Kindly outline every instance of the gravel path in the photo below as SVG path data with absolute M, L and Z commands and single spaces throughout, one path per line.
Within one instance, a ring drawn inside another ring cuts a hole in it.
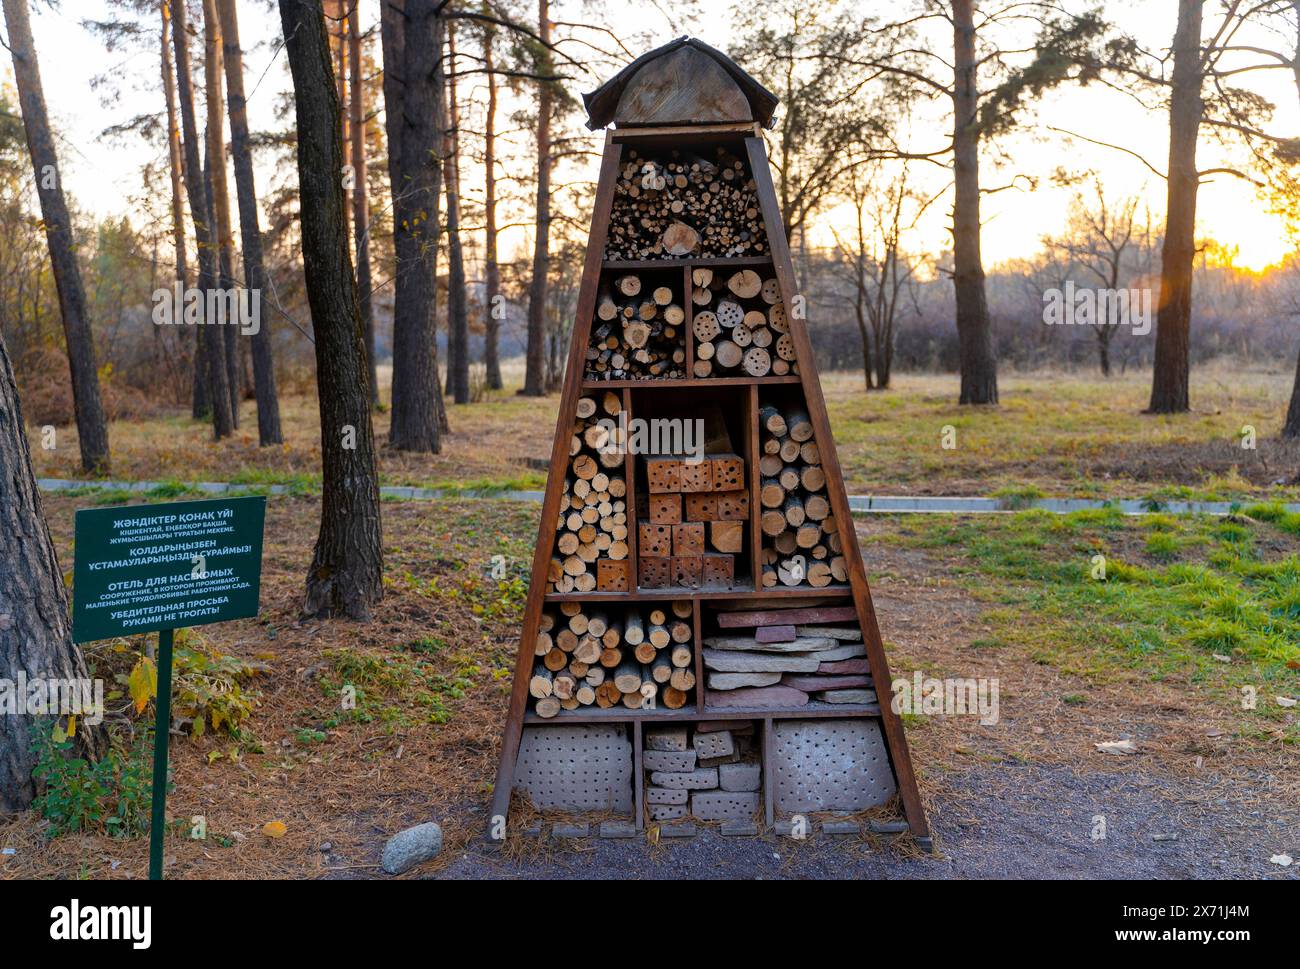
M 1300 864 L 1287 869 L 1269 863 L 1270 856 L 1284 852 L 1300 858 L 1300 808 L 1255 801 L 1248 804 L 1222 797 L 1205 782 L 1186 783 L 1139 774 L 1107 773 L 1077 774 L 1067 769 L 1020 764 L 980 767 L 946 779 L 947 790 L 961 792 L 960 799 L 937 796 L 930 806 L 939 857 L 915 858 L 893 847 L 875 848 L 856 839 L 815 838 L 801 844 L 786 839 L 724 838 L 708 830 L 693 839 L 667 842 L 653 848 L 638 840 L 588 839 L 575 849 L 557 847 L 531 862 L 506 861 L 482 846 L 471 848 L 434 878 L 608 879 L 937 878 L 1144 878 L 1167 879 L 1228 878 L 1300 878 Z M 1095 815 L 1105 815 L 1108 835 L 1098 842 L 1091 839 Z

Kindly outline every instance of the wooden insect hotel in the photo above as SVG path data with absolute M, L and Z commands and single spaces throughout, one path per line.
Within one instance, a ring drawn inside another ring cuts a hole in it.
M 929 837 L 901 723 L 889 706 L 891 680 L 849 508 L 760 129 L 771 125 L 778 100 L 726 56 L 698 40 L 681 38 L 642 56 L 584 99 L 591 129 L 607 128 L 594 210 L 491 813 L 494 839 L 504 837 L 513 797 L 526 798 L 535 810 L 591 814 L 591 834 L 631 836 L 653 824 L 666 837 L 717 821 L 724 835 L 782 831 L 910 830 L 919 840 Z

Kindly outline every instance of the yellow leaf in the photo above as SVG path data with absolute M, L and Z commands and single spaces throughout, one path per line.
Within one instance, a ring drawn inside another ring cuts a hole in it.
M 221 751 L 217 750 L 212 750 L 207 755 L 207 761 L 209 765 L 220 759 L 223 755 Z
M 155 696 L 157 691 L 157 670 L 155 664 L 147 657 L 142 655 L 128 677 L 128 691 L 134 702 L 135 711 L 137 715 L 143 711 L 149 700 Z
M 76 715 L 69 715 L 66 733 L 69 738 L 75 737 L 76 733 Z
M 270 838 L 275 839 L 283 837 L 287 831 L 286 825 L 280 821 L 271 821 L 264 825 L 262 831 L 264 835 Z

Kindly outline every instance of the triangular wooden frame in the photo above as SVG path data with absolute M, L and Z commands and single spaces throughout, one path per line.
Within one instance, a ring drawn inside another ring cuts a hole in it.
M 581 599 L 611 600 L 616 594 L 546 596 L 548 567 L 553 553 L 570 441 L 578 402 L 584 391 L 585 353 L 590 336 L 623 146 L 680 138 L 707 144 L 709 139 L 743 141 L 767 234 L 771 260 L 786 307 L 792 307 L 797 291 L 791 258 L 759 126 L 752 122 L 660 128 L 631 128 L 607 131 L 551 459 L 521 636 L 490 814 L 489 836 L 497 841 L 504 835 L 518 753 L 526 719 L 535 643 L 546 600 Z M 929 840 L 929 832 L 902 725 L 887 699 L 891 677 L 856 536 L 852 526 L 841 529 L 849 575 L 849 590 L 861 628 L 872 675 L 883 699 L 877 713 L 909 830 L 918 839 Z M 799 364 L 799 383 L 819 447 L 833 514 L 840 523 L 853 522 L 805 321 L 792 315 L 789 324 Z M 626 717 L 601 718 L 602 722 L 632 722 L 635 743 L 640 750 L 641 725 L 667 713 L 709 719 L 693 710 L 652 713 L 629 711 Z M 799 604 L 785 589 L 733 593 L 735 599 L 770 599 L 773 606 Z M 658 261 L 665 267 L 718 263 L 726 261 L 687 258 Z M 717 377 L 672 381 L 673 385 L 706 387 L 718 384 Z M 660 590 L 639 598 L 702 598 L 686 589 L 665 595 Z M 773 717 L 799 717 L 798 710 L 773 711 L 764 721 L 769 730 Z M 593 722 L 565 714 L 546 723 Z M 743 378 L 736 382 L 761 385 L 765 378 Z M 633 592 L 621 594 L 629 602 L 638 598 L 633 579 Z M 723 712 L 714 718 L 737 716 Z M 698 638 L 699 608 L 695 609 Z M 649 386 L 663 381 L 640 381 Z

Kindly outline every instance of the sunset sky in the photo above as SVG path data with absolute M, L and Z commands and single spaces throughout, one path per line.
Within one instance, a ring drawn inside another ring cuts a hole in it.
M 985 156 L 984 185 L 998 187 L 1017 174 L 1039 178 L 1038 189 L 1003 191 L 984 198 L 984 255 L 988 269 L 1005 259 L 1034 254 L 1042 235 L 1061 228 L 1070 192 L 1053 186 L 1046 179 L 1060 165 L 1074 172 L 1097 170 L 1114 196 L 1140 195 L 1158 222 L 1164 209 L 1164 182 L 1132 156 L 1061 136 L 1048 127 L 1069 129 L 1098 141 L 1122 144 L 1163 172 L 1167 163 L 1167 115 L 1154 100 L 1147 108 L 1121 93 L 1097 85 L 1060 91 L 1045 98 L 1027 119 L 1024 132 L 1002 139 Z M 66 183 L 79 205 L 100 215 L 134 213 L 142 190 L 140 170 L 154 153 L 134 136 L 111 143 L 100 136 L 104 128 L 140 113 L 159 110 L 157 43 L 144 53 L 106 52 L 99 40 L 80 25 L 81 19 L 107 16 L 102 0 L 65 0 L 57 11 L 33 3 L 33 23 L 52 122 L 61 135 L 59 150 Z M 1251 184 L 1229 176 L 1217 176 L 1200 192 L 1200 232 L 1237 251 L 1235 265 L 1259 271 L 1284 257 L 1294 246 Z M 248 46 L 245 67 L 253 129 L 275 127 L 274 106 L 288 88 L 277 10 L 260 2 L 241 2 L 241 33 Z M 669 24 L 659 4 L 618 3 L 614 29 L 633 23 L 645 32 L 623 38 L 636 53 L 686 30 L 725 50 L 731 30 L 725 4 L 709 3 L 691 24 Z M 1106 14 L 1153 51 L 1167 46 L 1173 33 L 1175 0 L 1107 0 Z M 1236 80 L 1268 97 L 1278 106 L 1271 131 L 1300 134 L 1300 97 L 1287 71 L 1244 74 Z M 935 204 L 906 245 L 916 252 L 937 253 L 948 247 L 948 204 Z M 918 114 L 912 147 L 929 150 L 948 141 L 950 123 L 936 104 L 934 117 Z M 1201 168 L 1244 163 L 1244 150 L 1224 150 L 1202 138 Z M 924 164 L 914 169 L 928 193 L 942 191 L 948 176 Z M 829 226 L 844 223 L 846 212 L 831 211 L 811 237 L 814 245 L 833 242 Z M 112 99 L 107 88 L 93 91 L 91 81 L 98 75 L 111 75 L 121 88 L 121 99 Z M 378 0 L 362 0 L 363 26 L 378 23 Z M 504 253 L 527 244 L 527 230 L 517 229 L 503 241 Z M 482 178 L 468 165 L 462 177 L 467 191 Z M 578 11 L 561 4 L 553 17 L 579 20 Z M 930 39 L 939 53 L 952 40 L 940 33 Z M 571 85 L 576 92 L 592 89 L 598 81 L 591 78 Z M 11 66 L 6 55 L 0 75 L 12 86 Z M 600 134 L 591 134 L 591 147 L 599 148 Z

